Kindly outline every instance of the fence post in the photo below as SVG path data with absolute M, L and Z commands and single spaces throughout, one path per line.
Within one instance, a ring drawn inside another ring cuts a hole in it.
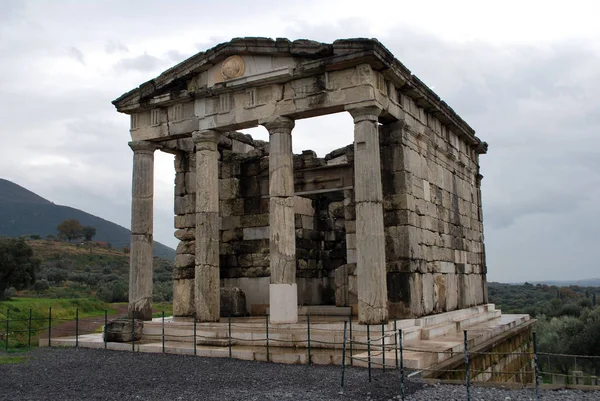
M 49 319 L 48 336 L 48 347 L 51 347 L 51 332 L 52 314 L 52 307 L 50 307 L 49 310 Z
M 352 313 L 351 311 L 349 325 L 350 344 L 350 366 L 353 366 L 353 340 L 352 321 Z
M 343 341 L 342 356 L 342 364 L 341 385 L 341 389 L 340 394 L 342 394 L 343 396 L 344 390 L 344 385 L 345 365 L 346 345 L 346 335 L 347 323 L 348 322 L 344 321 Z
M 194 352 L 194 356 L 198 355 L 197 354 L 197 326 L 196 311 L 194 314 L 193 334 Z
M 536 399 L 539 400 L 539 379 L 538 372 L 539 370 L 538 365 L 537 348 L 537 344 L 536 333 L 537 332 L 533 331 L 533 341 L 534 361 L 534 365 L 535 383 L 536 395 Z
M 104 347 L 106 350 L 107 346 L 107 311 L 105 308 L 104 315 Z
M 78 342 L 79 328 L 79 324 L 78 307 L 76 310 L 76 343 L 76 347 L 78 347 Z
M 166 312 L 162 311 L 162 352 L 165 353 L 165 317 L 165 313 Z
M 371 325 L 367 324 L 367 341 L 368 361 L 368 378 L 370 383 L 372 378 L 371 365 L 371 353 L 370 334 L 370 326 Z
M 405 401 L 405 397 L 404 378 L 404 374 L 403 353 L 403 339 L 402 330 L 401 328 L 398 332 L 399 351 L 400 353 L 400 363 L 401 385 L 401 393 L 402 401 Z
M 381 324 L 382 340 L 382 367 L 384 373 L 385 371 L 385 363 L 386 365 L 385 358 L 385 327 L 384 323 Z
M 132 310 L 132 317 L 131 315 L 132 321 L 132 352 L 135 352 L 135 312 L 136 311 Z
M 269 316 L 268 314 L 265 315 L 266 333 L 266 361 L 269 362 L 269 318 L 268 320 Z
M 467 401 L 470 401 L 470 381 L 469 364 L 468 343 L 468 337 L 467 330 L 464 330 L 464 342 L 465 364 L 465 369 L 466 385 L 467 397 Z
M 231 331 L 231 317 L 229 314 L 228 319 L 228 342 L 229 354 L 229 358 L 233 357 L 232 356 L 232 341 L 231 336 L 232 338 Z
M 28 329 L 28 347 L 31 347 L 31 335 L 32 317 L 32 309 L 30 308 L 29 312 Z
M 308 348 L 308 365 L 311 365 L 311 347 L 310 328 L 310 316 L 307 312 L 307 330 Z
M 10 313 L 10 309 L 7 309 L 6 318 L 6 327 L 5 346 L 5 351 L 8 351 L 9 335 L 9 331 Z
M 396 334 L 398 332 L 397 329 L 397 321 L 395 315 L 394 318 L 394 338 L 395 358 L 395 365 L 397 370 L 399 366 L 398 363 L 398 338 Z

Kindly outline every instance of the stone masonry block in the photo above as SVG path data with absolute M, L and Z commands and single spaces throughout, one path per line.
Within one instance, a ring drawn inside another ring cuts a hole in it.
M 176 252 L 178 254 L 192 254 L 192 256 L 195 252 L 195 242 L 193 241 L 180 241 L 177 247 Z
M 257 227 L 243 228 L 243 239 L 245 240 L 268 239 L 269 239 L 269 226 L 265 226 L 261 227 Z
M 178 215 L 174 216 L 174 220 L 175 228 L 181 229 L 182 228 L 194 228 L 195 226 L 195 214 L 187 214 L 183 215 Z
M 315 212 L 312 203 L 312 199 L 306 198 L 299 196 L 294 196 L 294 213 L 297 214 L 309 216 L 314 216 Z
M 229 199 L 234 199 L 238 197 L 240 192 L 240 186 L 239 179 L 235 178 L 227 178 L 219 180 L 219 193 L 220 199 L 224 200 Z
M 174 211 L 176 215 L 182 215 L 191 213 L 195 213 L 196 206 L 195 205 L 195 195 L 185 195 L 183 196 L 176 196 L 174 204 Z

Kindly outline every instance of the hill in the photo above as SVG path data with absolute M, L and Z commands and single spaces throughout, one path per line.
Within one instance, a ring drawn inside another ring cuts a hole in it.
M 4 179 L 0 179 L 0 235 L 12 237 L 35 234 L 45 237 L 49 235 L 56 235 L 56 227 L 63 221 L 69 219 L 75 219 L 85 226 L 91 226 L 96 228 L 95 240 L 110 243 L 112 247 L 121 249 L 130 243 L 130 230 L 119 225 L 77 209 L 66 206 L 57 205 L 14 183 Z M 154 246 L 154 255 L 169 260 L 174 260 L 175 253 L 173 249 L 155 241 Z
M 34 256 L 41 261 L 40 268 L 36 275 L 37 281 L 33 286 L 19 293 L 20 296 L 55 298 L 87 298 L 94 297 L 106 302 L 126 302 L 128 298 L 129 260 L 129 253 L 122 249 L 106 248 L 95 243 L 75 244 L 54 240 L 25 240 L 33 250 Z M 172 275 L 173 265 L 171 261 L 155 256 L 153 263 L 153 298 L 155 302 L 172 301 Z

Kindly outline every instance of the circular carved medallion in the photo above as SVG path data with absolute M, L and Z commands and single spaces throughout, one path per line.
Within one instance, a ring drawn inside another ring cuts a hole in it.
M 241 77 L 244 73 L 245 67 L 244 59 L 240 56 L 236 55 L 227 58 L 222 64 L 221 68 L 221 72 L 224 79 L 229 79 Z

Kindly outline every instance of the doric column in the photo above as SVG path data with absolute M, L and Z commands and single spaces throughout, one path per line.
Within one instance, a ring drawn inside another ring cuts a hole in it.
M 211 130 L 192 133 L 196 149 L 196 191 L 195 200 L 196 204 L 195 261 L 195 305 L 197 320 L 201 322 L 218 322 L 220 318 L 219 247 L 219 231 L 220 227 L 219 214 L 218 152 L 217 147 L 220 135 L 219 131 Z
M 147 320 L 152 320 L 152 279 L 153 257 L 153 207 L 154 151 L 158 148 L 155 144 L 145 141 L 137 141 L 128 143 L 134 153 L 133 160 L 132 193 L 131 235 L 130 254 L 129 297 L 129 317 L 134 313 L 136 318 Z
M 355 183 L 356 235 L 357 266 L 358 314 L 359 322 L 363 324 L 380 324 L 388 320 L 384 227 L 383 219 L 381 170 L 378 125 L 378 117 L 381 111 L 378 107 L 361 107 L 349 111 L 354 120 L 354 137 L 355 157 L 354 161 Z
M 270 198 L 269 209 L 270 239 L 270 286 L 269 290 L 270 312 L 270 319 L 272 323 L 293 323 L 298 321 L 298 309 L 296 275 L 296 257 L 294 211 L 294 187 L 292 141 L 291 133 L 295 124 L 293 119 L 285 117 L 276 117 L 261 123 L 269 132 L 269 194 Z

